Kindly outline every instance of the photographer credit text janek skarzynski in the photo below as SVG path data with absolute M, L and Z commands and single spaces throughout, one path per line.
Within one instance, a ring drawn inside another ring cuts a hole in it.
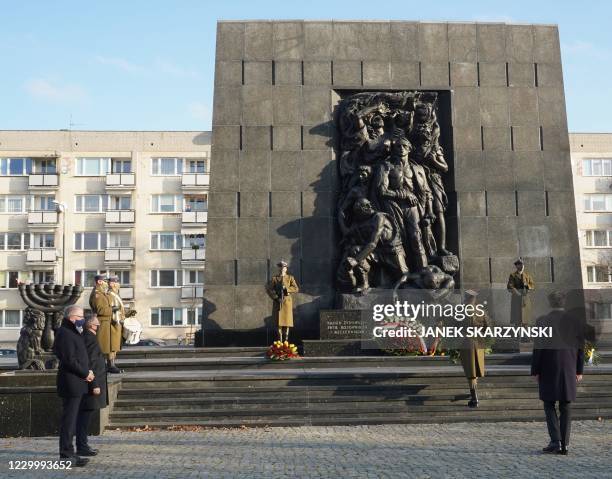
M 485 315 L 486 301 L 481 304 L 428 304 L 423 301 L 418 304 L 398 301 L 394 304 L 374 304 L 372 318 L 376 324 L 387 320 L 387 325 L 378 325 L 373 328 L 373 336 L 377 338 L 390 337 L 421 337 L 444 338 L 552 338 L 552 327 L 543 327 L 533 326 L 529 327 L 509 326 L 424 326 L 419 324 L 417 327 L 403 326 L 406 322 L 415 323 L 422 318 L 452 318 L 459 322 L 472 317 L 481 317 Z

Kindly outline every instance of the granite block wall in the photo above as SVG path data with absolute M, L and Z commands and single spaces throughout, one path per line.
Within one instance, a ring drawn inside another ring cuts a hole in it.
M 454 167 L 452 210 L 456 215 L 457 252 L 461 262 L 461 287 L 503 286 L 518 254 L 524 257 L 538 284 L 580 288 L 581 280 L 558 31 L 557 26 L 457 23 L 305 21 L 218 22 L 217 34 L 205 302 L 205 330 L 249 330 L 270 326 L 270 302 L 262 288 L 280 258 L 286 259 L 303 292 L 297 297 L 296 330 L 318 332 L 318 309 L 334 306 L 335 239 L 336 161 L 334 150 L 333 109 L 342 91 L 419 89 L 450 92 L 452 149 L 447 159 Z

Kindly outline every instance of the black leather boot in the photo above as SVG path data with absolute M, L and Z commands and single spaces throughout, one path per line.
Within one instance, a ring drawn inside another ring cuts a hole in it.
M 469 402 L 468 403 L 468 407 L 473 408 L 474 408 L 478 407 L 478 403 L 479 403 L 477 395 L 476 387 L 472 387 L 474 388 L 470 388 L 470 395 L 471 397 Z
M 111 359 L 107 361 L 107 372 L 113 374 L 117 374 L 121 373 L 121 370 L 120 369 L 116 367 L 114 360 L 115 359 Z

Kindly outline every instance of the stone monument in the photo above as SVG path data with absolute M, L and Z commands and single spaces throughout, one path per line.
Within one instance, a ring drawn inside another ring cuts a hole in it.
M 262 290 L 278 260 L 286 258 L 301 288 L 295 299 L 295 339 L 319 338 L 319 311 L 335 309 L 339 292 L 355 296 L 378 286 L 451 278 L 459 288 L 506 288 L 507 266 L 519 255 L 542 287 L 581 288 L 581 276 L 577 236 L 564 234 L 576 228 L 558 29 L 551 25 L 517 25 L 498 23 L 454 23 L 322 21 L 231 21 L 218 23 L 215 75 L 204 319 L 205 345 L 264 344 L 273 338 L 269 300 Z M 360 253 L 366 243 L 354 235 L 356 230 L 376 233 L 377 259 Z M 415 191 L 402 187 L 401 164 L 407 165 L 418 181 L 409 182 Z M 395 231 L 400 222 L 411 227 Z
M 51 353 L 55 337 L 55 331 L 61 326 L 63 309 L 77 302 L 83 290 L 79 285 L 70 285 L 64 286 L 51 283 L 41 284 L 26 284 L 20 283 L 18 289 L 20 294 L 27 307 L 24 312 L 24 325 L 21 330 L 17 346 L 19 369 L 44 369 L 55 368 L 57 361 Z

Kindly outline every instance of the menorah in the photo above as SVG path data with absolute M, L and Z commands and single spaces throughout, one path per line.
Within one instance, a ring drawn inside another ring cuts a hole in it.
M 24 326 L 21 331 L 20 338 L 17 346 L 19 366 L 23 369 L 33 367 L 41 370 L 44 366 L 40 359 L 45 351 L 50 352 L 54 346 L 55 332 L 61 324 L 63 310 L 68 306 L 75 304 L 78 300 L 83 290 L 80 285 L 56 285 L 52 283 L 44 284 L 18 284 L 18 290 L 23 300 L 28 306 L 24 312 Z

